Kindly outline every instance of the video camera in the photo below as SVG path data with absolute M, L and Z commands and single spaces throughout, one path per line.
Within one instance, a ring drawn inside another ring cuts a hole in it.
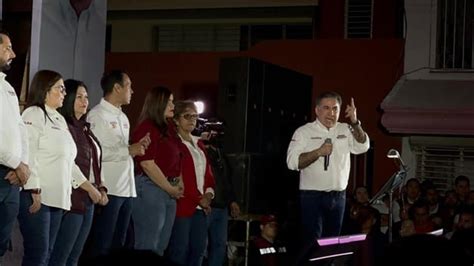
M 198 118 L 197 124 L 196 127 L 192 133 L 192 134 L 196 136 L 200 136 L 205 132 L 207 132 L 212 135 L 210 136 L 209 140 L 203 142 L 206 144 L 219 145 L 221 145 L 221 141 L 224 134 L 224 123 L 215 118 L 206 119 L 204 118 Z

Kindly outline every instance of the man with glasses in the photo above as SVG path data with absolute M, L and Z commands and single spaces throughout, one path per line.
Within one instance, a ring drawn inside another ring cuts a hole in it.
M 29 177 L 30 172 L 28 165 L 28 141 L 26 129 L 20 114 L 19 104 L 15 90 L 5 79 L 6 76 L 3 71 L 10 69 L 10 65 L 15 56 L 10 39 L 5 33 L 0 33 L 0 72 L 0 155 L 0 264 L 8 246 L 14 222 L 19 210 L 19 187 L 25 184 Z

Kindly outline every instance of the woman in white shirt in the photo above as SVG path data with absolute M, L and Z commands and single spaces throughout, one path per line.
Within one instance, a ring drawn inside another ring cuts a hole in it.
M 71 189 L 80 187 L 90 192 L 95 203 L 100 199 L 100 194 L 84 176 L 74 162 L 77 151 L 75 143 L 69 131 L 65 120 L 56 109 L 62 106 L 65 94 L 64 82 L 60 74 L 49 70 L 41 70 L 36 73 L 32 80 L 27 104 L 28 108 L 23 112 L 22 116 L 28 132 L 29 152 L 31 175 L 20 194 L 20 209 L 18 218 L 24 241 L 24 249 L 23 266 L 40 266 L 47 265 L 49 253 L 54 245 L 64 211 L 68 211 L 71 206 Z
M 90 125 L 86 120 L 86 116 L 88 108 L 88 93 L 86 85 L 82 82 L 77 80 L 69 79 L 64 82 L 67 92 L 63 105 L 59 110 L 66 120 L 71 134 L 76 144 L 77 150 L 77 155 L 75 161 L 80 170 L 101 193 L 101 197 L 98 204 L 103 206 L 108 203 L 107 190 L 103 184 L 103 180 L 101 174 L 101 165 L 102 151 L 99 142 L 90 129 Z M 70 211 L 64 214 L 62 220 L 59 232 L 53 249 L 50 255 L 49 265 L 62 265 L 73 266 L 77 265 L 87 238 L 91 229 L 94 211 L 94 206 L 93 197 L 85 190 L 80 187 L 72 190 L 72 205 Z

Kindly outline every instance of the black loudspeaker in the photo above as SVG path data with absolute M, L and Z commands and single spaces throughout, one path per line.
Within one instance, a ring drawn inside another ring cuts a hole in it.
M 286 166 L 286 151 L 292 135 L 296 128 L 308 122 L 311 116 L 312 88 L 312 77 L 295 71 L 254 59 L 242 57 L 222 59 L 220 63 L 218 117 L 224 121 L 225 132 L 222 141 L 224 151 L 229 158 L 235 187 L 244 212 L 251 213 L 262 213 L 275 212 L 278 207 L 284 207 L 288 201 L 287 194 L 293 190 L 297 190 L 297 173 L 289 171 Z
M 268 153 L 279 154 L 286 150 L 288 143 L 294 130 L 309 120 L 311 115 L 312 77 L 295 71 L 254 59 L 242 57 L 222 59 L 220 63 L 219 80 L 219 92 L 218 115 L 225 122 L 224 149 L 225 153 Z
M 227 155 L 233 185 L 239 205 L 244 213 L 254 213 L 252 214 L 264 213 L 267 205 L 267 199 L 272 197 L 270 195 L 271 189 L 265 189 L 265 175 L 263 171 L 264 167 L 261 167 L 264 162 L 264 156 L 259 154 L 237 153 Z

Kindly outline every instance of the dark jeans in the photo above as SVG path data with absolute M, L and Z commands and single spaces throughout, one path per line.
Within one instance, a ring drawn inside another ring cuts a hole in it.
M 19 190 L 18 186 L 11 185 L 8 180 L 3 179 L 10 170 L 10 169 L 4 166 L 0 165 L 0 257 L 2 257 L 5 253 L 8 248 L 11 235 L 14 223 L 19 211 Z
M 192 217 L 176 217 L 168 249 L 168 254 L 169 260 L 177 265 L 190 266 L 201 266 L 203 259 L 206 246 L 207 236 L 207 217 L 202 210 L 196 210 Z
M 220 266 L 224 265 L 225 258 L 226 254 L 227 240 L 228 218 L 228 208 L 213 208 L 208 218 L 208 228 L 209 232 L 208 247 L 208 266 Z
M 97 214 L 93 227 L 92 238 L 91 256 L 95 257 L 109 254 L 111 249 L 118 249 L 124 247 L 130 222 L 133 204 L 133 198 L 129 197 L 121 197 L 110 195 L 108 195 L 109 201 L 106 206 L 102 207 L 101 212 Z
M 48 264 L 48 257 L 54 245 L 57 236 L 64 211 L 61 209 L 47 206 L 42 204 L 40 210 L 32 215 L 29 211 L 29 208 L 32 204 L 32 200 L 31 193 L 23 191 L 20 194 L 20 209 L 18 217 L 21 232 L 23 237 L 24 255 L 22 265 L 25 266 L 44 266 Z
M 49 266 L 56 265 L 61 266 L 65 265 L 70 266 L 75 266 L 77 265 L 85 243 L 90 231 L 92 223 L 94 210 L 94 205 L 90 204 L 87 208 L 84 214 L 69 212 L 64 215 L 61 224 L 57 239 L 49 260 Z
M 345 191 L 333 191 L 327 192 L 321 191 L 301 190 L 300 193 L 301 220 L 303 229 L 303 243 L 308 244 L 312 242 L 317 238 L 335 236 L 339 236 L 342 225 L 346 200 Z

